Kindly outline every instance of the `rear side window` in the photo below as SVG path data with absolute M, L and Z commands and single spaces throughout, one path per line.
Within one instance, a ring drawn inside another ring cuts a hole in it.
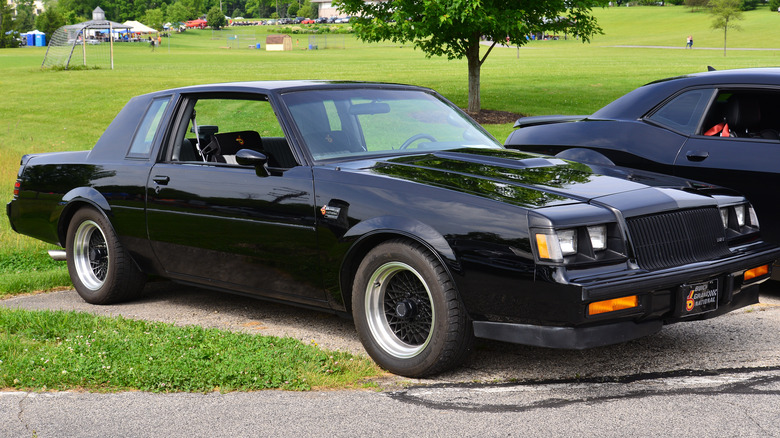
M 714 90 L 710 89 L 699 89 L 695 90 L 691 90 L 679 95 L 646 118 L 656 123 L 687 135 L 693 135 L 697 128 Z
M 154 99 L 148 109 L 134 137 L 128 156 L 129 157 L 145 158 L 149 156 L 152 148 L 154 139 L 169 103 L 170 97 L 159 98 Z

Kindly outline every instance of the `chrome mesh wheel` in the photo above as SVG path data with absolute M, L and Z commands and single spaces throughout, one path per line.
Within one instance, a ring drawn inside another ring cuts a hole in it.
M 88 220 L 81 223 L 78 227 L 74 236 L 73 251 L 73 260 L 77 274 L 84 286 L 91 290 L 96 290 L 103 286 L 108 272 L 109 264 L 109 251 L 104 234 L 96 222 Z
M 420 274 L 409 265 L 399 262 L 390 262 L 382 265 L 373 272 L 366 288 L 365 299 L 366 320 L 373 337 L 383 350 L 392 356 L 402 359 L 414 357 L 424 350 L 429 343 L 433 332 L 432 327 L 435 317 L 430 290 Z

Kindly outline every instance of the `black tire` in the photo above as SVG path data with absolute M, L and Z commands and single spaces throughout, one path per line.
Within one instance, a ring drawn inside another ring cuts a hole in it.
M 368 253 L 359 266 L 353 286 L 352 299 L 353 316 L 360 339 L 367 352 L 379 366 L 393 373 L 409 377 L 421 377 L 439 373 L 460 365 L 470 352 L 474 338 L 472 324 L 449 275 L 437 258 L 419 243 L 402 240 L 392 240 L 379 245 Z
M 147 277 L 141 272 L 119 242 L 111 225 L 105 216 L 93 208 L 85 207 L 77 211 L 71 219 L 68 229 L 66 243 L 67 264 L 70 277 L 75 289 L 85 301 L 94 304 L 109 304 L 129 300 L 136 297 L 142 290 Z

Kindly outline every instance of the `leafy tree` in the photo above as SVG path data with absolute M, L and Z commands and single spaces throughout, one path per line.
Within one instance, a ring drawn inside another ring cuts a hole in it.
M 299 9 L 300 9 L 300 5 L 296 2 L 294 2 L 289 5 L 287 9 L 287 13 L 288 17 L 296 17 Z
M 154 9 L 147 9 L 143 17 L 143 23 L 159 31 L 163 29 L 164 21 L 164 16 L 162 11 L 159 7 Z
M 310 0 L 305 0 L 302 6 L 299 8 L 298 13 L 299 16 L 311 18 L 315 18 L 318 16 L 318 12 L 317 8 L 312 6 Z
M 18 47 L 19 43 L 16 39 L 16 34 L 12 33 L 6 35 L 7 32 L 11 32 L 14 28 L 13 13 L 9 4 L 4 1 L 0 1 L 0 48 L 11 48 Z
M 16 5 L 16 15 L 13 21 L 15 30 L 21 33 L 33 30 L 35 22 L 34 7 L 33 0 L 20 0 Z
M 728 29 L 740 30 L 741 28 L 734 21 L 742 19 L 741 0 L 710 0 L 709 4 L 710 8 L 709 12 L 713 17 L 713 21 L 711 25 L 711 29 L 723 29 L 724 33 L 724 57 L 726 56 L 727 38 L 727 33 Z
M 239 17 L 244 15 L 243 11 L 239 8 L 237 8 L 233 10 L 232 17 L 234 18 Z
M 742 0 L 741 10 L 745 11 L 757 9 L 760 1 L 763 3 L 766 0 Z
M 180 1 L 176 1 L 167 8 L 167 20 L 175 24 L 181 22 L 185 22 L 192 18 L 197 16 L 194 12 L 190 10 Z
M 778 11 L 778 8 L 780 8 L 780 0 L 770 0 L 769 3 L 769 7 L 770 11 L 774 12 Z
M 65 25 L 65 19 L 60 12 L 58 7 L 50 6 L 44 10 L 41 14 L 36 17 L 35 22 L 35 27 L 46 34 L 48 39 L 50 39 L 55 31 L 59 28 Z
M 520 46 L 526 44 L 528 35 L 542 32 L 574 34 L 586 42 L 593 35 L 602 32 L 591 12 L 592 5 L 603 0 L 428 0 L 398 0 L 387 2 L 365 2 L 361 0 L 337 0 L 333 3 L 343 12 L 353 16 L 353 27 L 360 39 L 371 42 L 387 40 L 395 42 L 411 42 L 428 56 L 446 56 L 450 59 L 467 59 L 469 92 L 468 112 L 478 112 L 481 106 L 480 95 L 480 70 L 491 51 L 498 42 Z M 480 58 L 481 37 L 493 42 Z
M 697 10 L 695 9 L 706 7 L 709 1 L 710 0 L 684 0 L 685 5 L 691 8 L 691 12 L 695 12 Z
M 213 29 L 218 30 L 222 28 L 226 25 L 226 21 L 225 16 L 218 6 L 214 6 L 208 11 L 206 20 L 207 20 L 209 26 Z

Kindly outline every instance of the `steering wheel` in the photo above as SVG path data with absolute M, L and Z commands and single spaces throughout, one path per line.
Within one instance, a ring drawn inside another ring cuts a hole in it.
M 437 140 L 432 136 L 428 134 L 422 133 L 421 134 L 417 134 L 411 137 L 404 142 L 400 147 L 400 149 L 404 149 L 408 148 L 411 144 L 418 140 L 423 139 L 427 139 L 431 141 L 436 142 Z

